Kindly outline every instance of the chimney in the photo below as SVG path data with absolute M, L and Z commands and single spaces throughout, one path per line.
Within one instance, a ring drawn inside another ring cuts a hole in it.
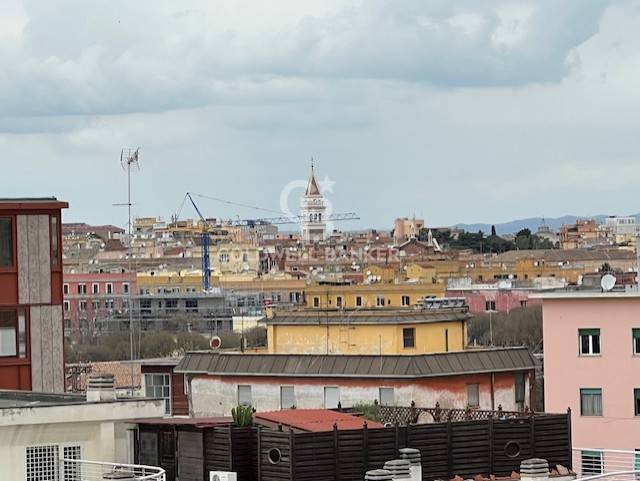
M 87 402 L 112 401 L 116 399 L 115 382 L 113 374 L 106 373 L 104 374 L 94 374 L 90 375 L 87 386 L 86 393 Z

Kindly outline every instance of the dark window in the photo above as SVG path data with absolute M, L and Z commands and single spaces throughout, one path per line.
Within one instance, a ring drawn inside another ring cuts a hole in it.
M 356 299 L 356 305 L 357 307 L 361 307 L 362 305 L 362 298 L 361 296 L 357 296 Z
M 633 340 L 633 351 L 634 355 L 640 355 L 640 328 L 634 328 L 632 332 Z
M 80 294 L 86 294 L 87 292 L 86 285 L 84 284 L 78 284 L 77 287 L 77 293 Z
M 415 346 L 415 328 L 403 328 L 403 347 L 406 348 L 414 348 Z
M 520 305 L 522 308 L 526 308 L 527 306 L 527 300 L 522 300 L 520 301 Z
M 186 312 L 198 312 L 198 300 L 194 299 L 189 299 L 185 301 L 185 308 Z
M 167 310 L 177 310 L 178 306 L 178 300 L 176 299 L 169 299 L 165 301 L 165 306 Z
M 635 414 L 636 416 L 640 416 L 640 389 L 635 388 L 637 389 L 634 389 L 634 398 Z
M 314 308 L 318 308 L 320 304 L 320 301 L 318 297 L 314 297 L 313 300 L 313 306 Z
M 496 305 L 495 300 L 487 300 L 485 303 L 485 310 L 488 311 L 495 311 L 496 309 Z
M 410 306 L 410 297 L 406 295 L 403 295 L 401 300 L 402 304 L 402 306 Z
M 51 251 L 51 261 L 53 267 L 58 267 L 60 264 L 60 259 L 59 236 L 58 219 L 55 215 L 50 218 Z
M 9 267 L 13 266 L 13 244 L 12 221 L 10 218 L 0 218 L 0 267 Z
M 598 355 L 601 353 L 600 338 L 600 329 L 579 329 L 580 351 L 580 355 Z
M 448 329 L 445 329 L 445 351 L 448 352 L 449 350 L 449 334 Z
M 338 308 L 342 308 L 343 306 L 343 298 L 340 296 L 339 295 L 336 299 L 336 305 Z
M 581 416 L 602 416 L 603 409 L 602 408 L 602 390 L 598 387 L 593 389 L 580 389 L 581 405 Z
M 525 399 L 525 382 L 524 373 L 514 373 L 515 383 L 515 403 L 524 403 Z

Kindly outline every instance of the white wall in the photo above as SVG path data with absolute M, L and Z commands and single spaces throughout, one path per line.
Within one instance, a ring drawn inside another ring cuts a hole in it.
M 63 445 L 81 446 L 81 455 L 84 460 L 120 463 L 127 463 L 132 460 L 129 437 L 126 431 L 132 427 L 124 421 L 137 418 L 162 417 L 164 413 L 164 404 L 162 400 L 144 401 L 76 404 L 28 408 L 0 409 L 0 480 L 15 481 L 22 481 L 26 479 L 26 448 L 33 446 L 59 445 L 59 457 L 63 455 Z
M 324 386 L 340 386 L 340 400 L 343 407 L 350 407 L 361 402 L 369 404 L 379 399 L 379 387 L 394 387 L 395 404 L 408 407 L 413 399 L 418 406 L 434 407 L 438 402 L 442 408 L 465 409 L 467 402 L 467 394 L 464 383 L 456 391 L 429 388 L 418 384 L 397 382 L 389 383 L 382 379 L 366 385 L 356 385 L 352 383 L 348 386 L 329 380 L 324 383 L 295 384 L 296 407 L 301 409 L 324 408 Z M 230 416 L 231 410 L 238 404 L 236 381 L 226 383 L 219 378 L 207 377 L 191 379 L 191 401 L 194 416 Z M 251 385 L 253 407 L 260 412 L 280 410 L 280 387 L 293 385 L 287 378 L 281 380 L 256 382 L 255 380 L 240 381 L 239 384 Z M 516 410 L 514 387 L 502 388 L 496 387 L 494 391 L 494 405 L 496 409 L 501 403 L 504 410 Z M 491 392 L 489 386 L 481 385 L 480 392 L 480 409 L 488 410 L 492 408 Z M 528 397 L 528 380 L 526 380 L 526 388 Z

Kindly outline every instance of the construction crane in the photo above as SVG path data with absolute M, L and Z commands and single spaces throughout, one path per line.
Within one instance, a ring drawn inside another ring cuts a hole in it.
M 203 291 L 208 292 L 211 286 L 211 274 L 210 259 L 209 246 L 210 240 L 207 221 L 201 212 L 190 193 L 187 192 L 186 196 L 193 206 L 199 217 L 202 224 L 201 246 L 202 250 L 202 283 Z
M 202 287 L 205 292 L 209 291 L 211 284 L 211 273 L 209 248 L 210 244 L 209 227 L 209 223 L 200 210 L 193 198 L 194 196 L 227 204 L 263 211 L 277 213 L 282 212 L 269 209 L 234 202 L 226 200 L 194 193 L 187 192 L 175 216 L 176 222 L 179 218 L 187 198 L 194 208 L 198 215 L 202 224 L 201 244 L 202 250 Z M 271 217 L 248 219 L 230 219 L 219 224 L 221 225 L 244 226 L 252 227 L 269 224 L 275 225 L 298 224 L 304 221 L 303 216 L 289 216 Z M 337 214 L 329 214 L 324 220 L 328 222 L 335 222 L 355 220 L 361 219 L 354 213 L 341 213 Z

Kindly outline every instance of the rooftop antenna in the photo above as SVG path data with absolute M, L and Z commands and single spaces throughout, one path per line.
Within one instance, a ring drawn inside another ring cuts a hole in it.
M 128 194 L 127 203 L 118 205 L 126 205 L 128 209 L 128 239 L 127 244 L 128 266 L 129 274 L 133 273 L 132 254 L 132 248 L 133 240 L 132 229 L 131 172 L 133 170 L 139 171 L 140 167 L 139 162 L 139 153 L 140 147 L 135 149 L 129 148 L 124 148 L 121 150 L 120 161 L 122 167 L 127 173 L 127 190 Z M 130 368 L 131 383 L 131 395 L 133 398 L 134 392 L 134 362 L 135 358 L 134 341 L 133 313 L 132 290 L 130 286 L 128 290 L 129 331 L 131 370 Z

